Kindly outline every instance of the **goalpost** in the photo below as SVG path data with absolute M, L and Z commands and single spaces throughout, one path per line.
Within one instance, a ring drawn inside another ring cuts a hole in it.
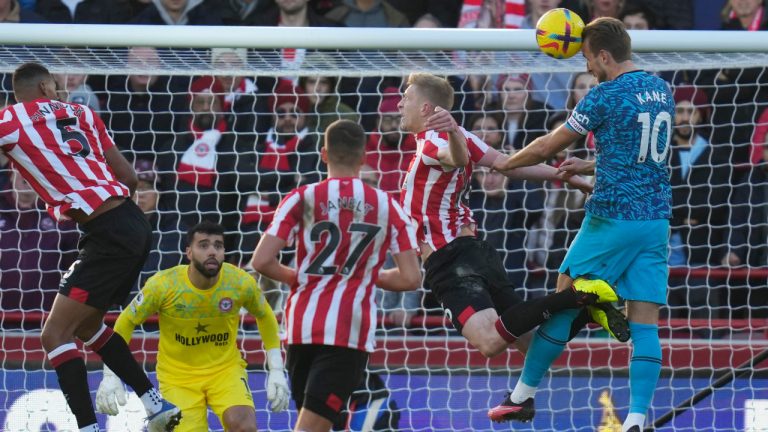
M 556 61 L 536 51 L 533 30 L 351 29 L 0 24 L 0 72 L 8 73 L 24 61 L 39 61 L 63 77 L 87 74 L 91 95 L 124 153 L 148 158 L 154 163 L 160 196 L 159 217 L 184 220 L 197 210 L 183 206 L 188 197 L 213 198 L 214 212 L 229 217 L 234 259 L 244 264 L 260 230 L 243 222 L 247 213 L 266 223 L 280 186 L 267 186 L 266 167 L 247 170 L 250 153 L 276 150 L 265 145 L 277 106 L 273 95 L 305 77 L 333 77 L 331 89 L 321 95 L 338 99 L 328 117 L 344 114 L 344 102 L 374 137 L 380 115 L 397 116 L 391 111 L 379 112 L 408 73 L 423 71 L 451 77 L 458 96 L 454 109 L 461 124 L 471 130 L 470 121 L 492 119 L 486 136 L 510 130 L 532 136 L 545 132 L 565 109 L 571 76 L 586 69 L 582 57 Z M 688 82 L 707 95 L 702 117 L 710 125 L 696 130 L 719 150 L 699 165 L 709 170 L 697 183 L 675 186 L 691 190 L 675 207 L 706 215 L 705 221 L 685 216 L 672 230 L 677 233 L 670 279 L 670 300 L 661 327 L 664 367 L 648 418 L 672 420 L 659 430 L 768 430 L 768 379 L 764 365 L 749 363 L 768 347 L 768 223 L 766 165 L 761 146 L 766 144 L 768 73 L 768 35 L 760 32 L 666 31 L 631 32 L 636 66 L 662 76 L 677 87 Z M 524 358 L 513 349 L 487 361 L 456 334 L 431 297 L 420 291 L 414 307 L 407 299 L 386 310 L 368 370 L 382 377 L 398 409 L 400 431 L 510 430 L 511 426 L 492 424 L 485 415 L 515 384 Z M 0 206 L 1 363 L 0 368 L 0 426 L 7 431 L 37 430 L 47 424 L 64 431 L 75 425 L 39 343 L 39 329 L 60 273 L 67 268 L 77 234 L 68 226 L 61 235 L 33 209 L 17 210 L 16 203 L 1 201 Z M 479 231 L 495 241 L 523 295 L 538 296 L 553 288 L 558 264 L 579 225 L 582 196 L 559 185 L 511 182 L 495 189 L 479 178 L 469 203 L 483 219 Z M 628 373 L 629 346 L 609 339 L 592 326 L 573 339 L 536 396 L 536 417 L 531 424 L 515 424 L 514 430 L 581 430 L 618 431 L 629 406 Z M 253 86 L 243 85 L 240 95 L 217 94 L 223 118 L 231 119 L 223 133 L 235 136 L 239 146 L 219 150 L 215 175 L 235 180 L 202 190 L 192 189 L 177 172 L 191 113 L 190 94 L 197 89 L 194 77 L 250 77 Z M 288 430 L 296 422 L 296 410 L 275 414 L 267 410 L 263 352 L 253 319 L 243 318 L 242 347 L 252 368 L 250 378 L 260 430 Z M 526 97 L 555 107 L 539 104 L 528 110 L 540 119 L 539 124 L 503 115 L 505 75 L 531 74 Z M 370 147 L 373 181 L 397 177 L 408 152 Z M 134 396 L 117 418 L 100 417 L 101 426 L 109 431 L 142 430 L 143 408 Z M 159 261 L 176 265 L 182 259 L 178 240 L 184 233 L 179 223 L 155 230 L 160 240 Z M 146 369 L 153 370 L 157 348 L 157 330 L 151 324 L 134 336 L 131 347 Z M 225 67 L 212 62 L 211 48 L 247 48 L 247 54 L 235 50 Z M 97 357 L 86 352 L 92 393 L 102 378 Z M 308 172 L 291 165 L 279 174 L 285 177 L 324 175 L 317 162 Z M 142 91 L 130 86 L 128 76 L 168 77 L 145 84 Z M 674 416 L 664 415 L 689 398 L 698 403 Z M 6 191 L 10 170 L 0 159 L 0 188 Z M 285 292 L 262 281 L 278 306 Z M 156 47 L 156 55 L 135 55 L 128 47 Z M 719 262 L 732 251 L 741 262 L 723 268 Z M 314 150 L 289 150 L 291 164 Z M 408 312 L 407 327 L 388 312 Z M 237 111 L 237 99 L 248 96 L 248 109 Z M 238 129 L 238 119 L 253 116 L 245 129 Z M 307 138 L 317 140 L 320 132 L 309 130 Z M 28 217 L 40 217 L 40 223 L 29 226 Z M 255 191 L 237 189 L 243 183 Z M 235 196 L 235 205 L 222 198 Z

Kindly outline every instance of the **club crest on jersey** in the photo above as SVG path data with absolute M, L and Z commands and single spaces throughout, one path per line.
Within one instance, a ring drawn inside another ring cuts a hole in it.
M 221 312 L 228 312 L 232 309 L 233 305 L 233 302 L 231 298 L 227 297 L 224 298 L 219 301 L 219 308 Z

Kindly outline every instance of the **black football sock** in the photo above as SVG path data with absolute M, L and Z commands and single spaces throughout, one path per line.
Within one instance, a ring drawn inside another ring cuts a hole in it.
M 535 299 L 513 305 L 502 313 L 496 327 L 507 341 L 509 337 L 516 338 L 533 329 L 548 319 L 551 315 L 565 309 L 578 308 L 594 303 L 598 297 L 594 294 L 579 292 L 571 289 L 566 290 Z M 506 330 L 507 335 L 503 334 L 501 330 Z
M 78 428 L 83 428 L 97 423 L 90 392 L 88 386 L 86 365 L 80 352 L 74 343 L 67 343 L 56 348 L 47 354 L 48 359 L 54 368 L 57 375 L 60 388 L 63 393 L 72 412 L 75 416 Z
M 102 359 L 105 365 L 115 373 L 119 378 L 133 389 L 138 396 L 141 396 L 154 387 L 146 374 L 138 364 L 124 339 L 110 328 L 103 324 L 102 328 L 92 338 L 84 344 L 98 354 Z

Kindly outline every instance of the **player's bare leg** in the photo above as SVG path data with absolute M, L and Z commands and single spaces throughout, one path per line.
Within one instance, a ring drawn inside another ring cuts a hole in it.
M 294 432 L 329 432 L 332 426 L 332 422 L 324 417 L 312 411 L 302 407 L 294 430 Z
M 488 358 L 494 357 L 507 349 L 510 343 L 501 337 L 495 326 L 499 318 L 497 312 L 492 308 L 488 308 L 480 311 L 474 314 L 467 320 L 462 329 L 462 334 L 469 342 L 475 348 Z
M 257 432 L 257 424 L 254 406 L 238 405 L 239 406 L 231 406 L 224 411 L 222 418 L 225 429 L 229 432 Z

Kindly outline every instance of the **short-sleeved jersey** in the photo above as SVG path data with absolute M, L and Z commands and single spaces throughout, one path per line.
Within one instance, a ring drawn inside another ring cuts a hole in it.
M 157 369 L 159 379 L 172 383 L 179 383 L 190 377 L 198 377 L 213 374 L 225 368 L 236 366 L 244 367 L 245 363 L 236 342 L 242 306 L 257 319 L 265 315 L 270 307 L 266 301 L 254 278 L 246 272 L 226 262 L 221 268 L 219 280 L 215 286 L 206 290 L 197 289 L 190 281 L 188 275 L 188 265 L 180 265 L 157 273 L 146 282 L 145 286 L 118 318 L 115 329 L 124 339 L 129 340 L 135 327 L 157 312 L 159 318 L 160 334 Z
M 674 123 L 674 101 L 668 85 L 664 80 L 643 71 L 633 71 L 621 75 L 613 80 L 602 83 L 590 91 L 577 105 L 567 121 L 567 127 L 580 134 L 594 133 L 596 145 L 596 182 L 593 193 L 585 207 L 586 211 L 599 216 L 616 219 L 635 220 L 665 219 L 671 217 L 671 191 L 668 159 L 672 127 Z
M 394 200 L 385 192 L 367 185 L 357 178 L 332 178 L 298 188 L 285 197 L 280 204 L 266 233 L 291 243 L 295 238 L 297 259 L 296 270 L 298 279 L 293 283 L 285 308 L 287 344 L 319 344 L 345 347 L 372 352 L 375 344 L 376 312 L 374 284 L 386 257 L 387 250 L 395 254 L 416 248 L 415 232 L 408 217 Z
M 0 148 L 11 160 L 14 167 L 39 195 L 46 204 L 52 217 L 61 219 L 63 213 L 71 209 L 79 209 L 89 215 L 107 199 L 114 196 L 129 197 L 129 189 L 117 180 L 105 159 L 105 152 L 115 145 L 101 120 L 88 106 L 43 99 L 36 101 L 12 105 L 0 112 Z
M 462 129 L 466 138 L 470 160 L 466 167 L 458 168 L 445 167 L 440 162 L 437 155 L 439 150 L 449 146 L 447 133 L 440 133 L 430 130 L 416 134 L 417 150 L 408 170 L 400 196 L 402 208 L 415 221 L 418 241 L 426 243 L 434 250 L 442 248 L 457 237 L 462 226 L 473 224 L 472 212 L 465 202 L 465 196 L 470 188 L 473 166 L 480 163 L 490 147 L 474 134 Z

